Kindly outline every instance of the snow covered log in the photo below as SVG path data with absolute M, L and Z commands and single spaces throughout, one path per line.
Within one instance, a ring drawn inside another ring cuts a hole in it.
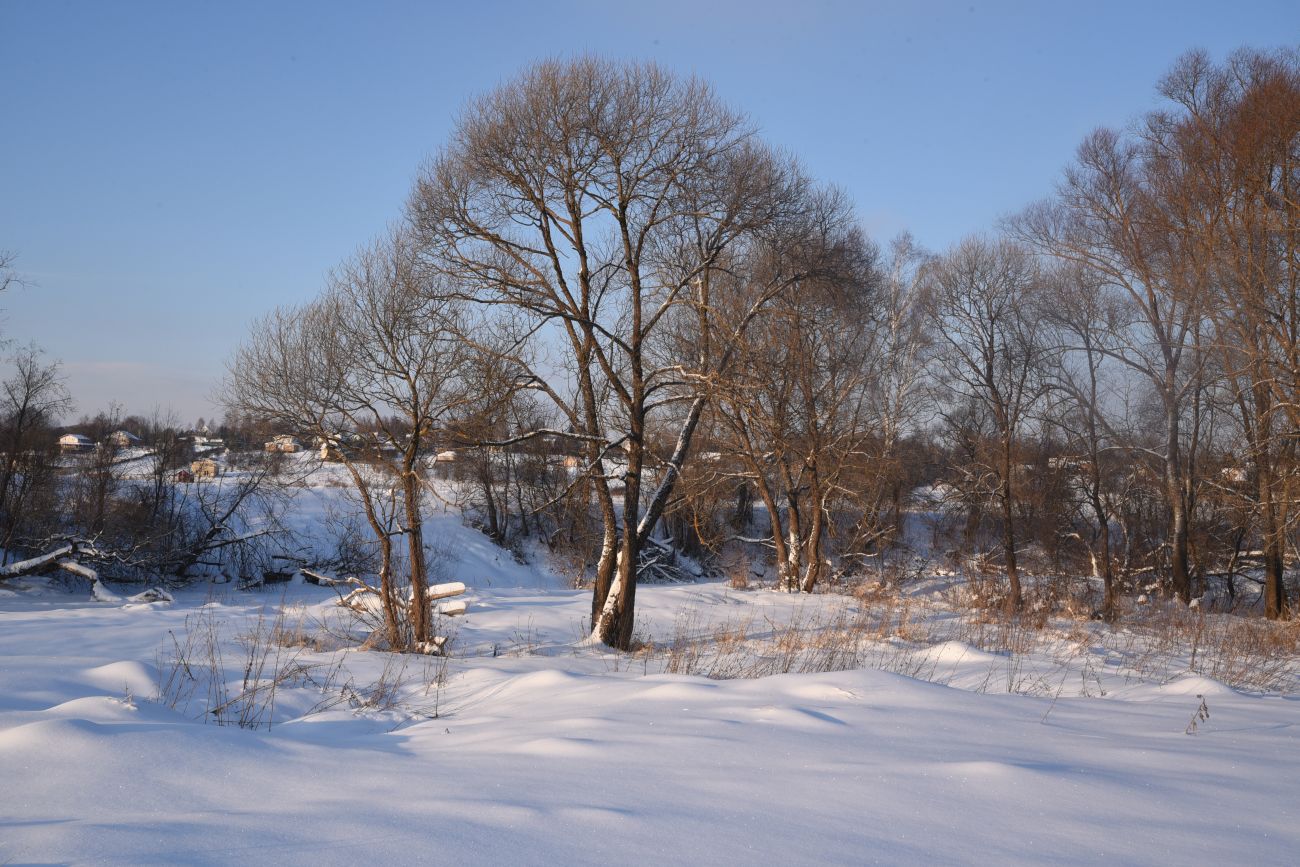
M 337 586 L 346 583 L 356 585 L 356 589 L 340 597 L 337 604 L 363 614 L 374 615 L 382 615 L 382 604 L 379 590 L 354 578 L 349 578 L 346 582 L 302 570 L 305 576 L 309 575 L 316 579 L 311 583 L 321 583 L 321 586 Z M 460 595 L 466 592 L 466 585 L 461 582 L 448 582 L 430 586 L 426 591 L 426 598 L 435 614 L 450 617 L 465 615 L 469 603 L 463 601 L 436 603 L 440 600 Z M 412 597 L 408 593 L 407 600 L 408 605 Z M 421 652 L 441 652 L 434 650 L 427 650 Z
M 79 551 L 93 556 L 98 553 L 91 543 L 72 542 L 61 546 L 47 553 L 0 568 L 0 580 L 38 573 L 55 568 L 74 574 L 90 581 L 92 598 L 98 601 L 115 603 L 123 601 L 121 597 L 107 588 L 102 581 L 97 570 L 74 559 Z M 159 588 L 149 588 L 129 600 L 135 602 L 173 601 L 169 593 Z
M 301 568 L 300 571 L 303 576 L 305 582 L 313 585 L 330 587 L 341 586 L 349 584 L 350 579 L 338 579 L 314 571 L 307 568 Z
M 432 585 L 426 589 L 426 598 L 432 601 L 459 595 L 464 593 L 466 589 L 465 583 L 460 582 L 450 582 L 440 584 Z
M 107 588 L 102 582 L 98 574 L 97 570 L 79 563 L 70 559 L 63 559 L 58 561 L 56 565 L 63 570 L 87 579 L 91 582 L 91 594 L 93 599 L 100 602 L 115 603 L 123 601 L 121 597 Z
M 0 580 L 36 573 L 50 567 L 58 565 L 57 560 L 73 553 L 74 545 L 67 544 L 48 553 L 23 561 L 19 561 L 4 567 L 0 567 Z
M 379 590 L 363 584 L 340 598 L 337 604 L 342 607 L 352 608 L 356 610 L 378 610 Z
M 12 564 L 0 570 L 0 580 L 38 573 L 53 568 L 57 568 L 88 579 L 92 586 L 92 597 L 99 601 L 118 602 L 121 598 L 107 589 L 102 583 L 96 570 L 71 559 L 75 554 L 77 545 L 70 543 L 61 546 L 45 554 Z

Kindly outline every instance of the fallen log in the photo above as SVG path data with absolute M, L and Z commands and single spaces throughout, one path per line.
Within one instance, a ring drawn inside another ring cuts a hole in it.
M 429 586 L 426 591 L 426 598 L 431 601 L 463 594 L 466 590 L 465 584 L 461 582 L 448 582 Z
M 437 612 L 444 616 L 456 616 L 465 615 L 467 608 L 467 603 L 463 601 L 455 601 L 457 602 L 444 603 L 438 606 Z
M 58 565 L 57 560 L 73 553 L 75 549 L 75 545 L 67 544 L 48 553 L 26 560 L 17 562 L 4 567 L 0 567 L 0 580 L 36 573 L 50 567 Z
M 91 582 L 91 594 L 93 599 L 100 602 L 117 603 L 123 601 L 121 597 L 107 588 L 102 582 L 97 570 L 69 559 L 58 560 L 57 566 L 63 570 L 87 579 Z

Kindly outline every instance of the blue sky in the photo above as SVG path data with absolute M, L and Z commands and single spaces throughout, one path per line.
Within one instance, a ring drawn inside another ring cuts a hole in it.
M 250 320 L 277 305 L 314 296 L 329 268 L 398 217 L 418 165 L 444 141 L 459 105 L 537 58 L 588 52 L 648 60 L 710 80 L 729 103 L 751 114 L 769 140 L 798 154 L 815 176 L 846 188 L 870 232 L 881 241 L 905 228 L 936 250 L 1047 193 L 1083 135 L 1098 125 L 1122 125 L 1155 105 L 1154 83 L 1180 53 L 1199 46 L 1221 59 L 1235 47 L 1300 44 L 1300 2 L 1061 3 L 753 2 L 304 3 L 80 2 L 0 0 L 0 250 L 11 250 L 32 286 L 0 297 L 5 339 L 39 343 L 64 365 L 80 414 L 119 402 L 128 413 L 171 408 L 185 421 L 216 412 L 207 399 Z

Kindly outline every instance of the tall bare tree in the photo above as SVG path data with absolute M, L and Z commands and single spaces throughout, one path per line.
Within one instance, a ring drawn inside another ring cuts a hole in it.
M 939 346 L 936 355 L 942 390 L 978 403 L 991 421 L 995 440 L 992 456 L 982 462 L 990 476 L 1000 505 L 1005 565 L 1009 584 L 1008 609 L 1017 611 L 1023 603 L 1016 548 L 1017 448 L 1034 403 L 1041 396 L 1044 351 L 1032 305 L 1033 294 L 1039 283 L 1036 265 L 1028 251 L 1006 240 L 972 237 L 932 263 L 927 270 L 928 302 Z
M 902 534 L 904 486 L 908 483 L 901 451 L 905 434 L 918 426 L 925 409 L 924 375 L 934 344 L 924 297 L 924 273 L 931 256 L 915 242 L 910 234 L 904 233 L 893 239 L 887 247 L 883 281 L 877 303 L 879 311 L 875 380 L 873 389 L 879 440 L 875 459 L 889 474 L 889 495 L 892 502 L 894 534 Z
M 1282 581 L 1282 541 L 1285 522 L 1278 461 L 1287 444 L 1283 415 L 1293 429 L 1300 415 L 1286 409 L 1295 405 L 1297 314 L 1297 180 L 1300 91 L 1296 52 L 1265 53 L 1244 51 L 1219 68 L 1199 51 L 1183 57 L 1159 85 L 1168 107 L 1151 113 L 1130 133 L 1101 130 L 1086 139 L 1052 202 L 1036 206 L 1015 223 L 1018 234 L 1045 252 L 1088 266 L 1126 296 L 1133 324 L 1110 354 L 1147 379 L 1163 408 L 1164 443 L 1159 450 L 1169 511 L 1172 584 L 1181 599 L 1191 598 L 1189 527 L 1197 489 L 1194 467 L 1198 421 L 1211 355 L 1234 387 L 1263 521 L 1268 612 L 1277 617 L 1286 609 Z
M 1300 109 L 1300 52 L 1293 50 L 1270 53 L 1243 50 L 1218 67 L 1201 51 L 1182 57 L 1161 85 L 1161 92 L 1176 108 L 1158 115 L 1160 138 L 1179 166 L 1180 196 L 1189 202 L 1184 231 L 1199 239 L 1208 268 L 1202 285 L 1187 288 L 1205 297 L 1225 378 L 1233 392 L 1260 519 L 1265 578 L 1265 609 L 1269 617 L 1286 616 L 1288 605 L 1283 578 L 1286 530 L 1290 515 L 1289 478 L 1295 455 L 1294 431 L 1300 422 L 1297 360 L 1300 356 Z
M 1193 450 L 1188 443 L 1187 409 L 1204 383 L 1200 347 L 1205 329 L 1205 296 L 1187 289 L 1201 284 L 1207 264 L 1199 249 L 1179 228 L 1187 203 L 1168 193 L 1177 172 L 1162 145 L 1156 117 L 1152 120 L 1135 139 L 1109 130 L 1097 130 L 1080 145 L 1076 164 L 1068 169 L 1054 199 L 1031 207 L 1013 223 L 1015 234 L 1039 251 L 1085 267 L 1121 293 L 1127 307 L 1128 327 L 1106 353 L 1146 380 L 1161 406 L 1163 437 L 1154 452 L 1162 467 L 1169 518 L 1170 571 L 1173 590 L 1182 600 L 1190 600 L 1189 526 L 1194 498 Z
M 656 416 L 682 399 L 681 385 L 716 363 L 726 349 L 705 341 L 691 359 L 660 363 L 649 349 L 675 309 L 686 305 L 705 318 L 711 308 L 710 289 L 726 251 L 787 217 L 807 185 L 790 164 L 759 145 L 746 119 L 722 105 L 710 88 L 696 79 L 680 79 L 651 64 L 622 64 L 586 57 L 536 64 L 514 80 L 471 103 L 459 119 L 450 143 L 424 172 L 411 199 L 410 214 L 428 248 L 429 262 L 443 271 L 492 318 L 512 318 L 528 351 L 513 355 L 526 386 L 548 395 L 561 414 L 564 430 L 527 432 L 566 436 L 582 444 L 590 483 L 603 525 L 603 544 L 595 576 L 592 612 L 593 638 L 620 649 L 631 646 L 639 553 L 668 501 L 705 403 L 690 397 L 673 449 L 649 491 L 647 441 Z M 551 349 L 549 364 L 537 364 L 539 341 Z
M 1125 306 L 1103 279 L 1081 266 L 1068 264 L 1051 272 L 1033 310 L 1045 323 L 1045 371 L 1051 406 L 1045 414 L 1051 424 L 1062 432 L 1066 457 L 1072 462 L 1067 474 L 1084 501 L 1089 525 L 1087 543 L 1095 577 L 1103 581 L 1102 617 L 1111 621 L 1119 614 L 1110 523 L 1117 509 L 1114 467 L 1126 440 L 1115 428 L 1111 415 L 1116 412 L 1114 363 L 1110 357 L 1116 341 L 1126 331 Z
M 766 512 L 769 526 L 768 543 L 774 552 L 779 588 L 788 592 L 811 592 L 826 571 L 826 538 L 835 531 L 835 521 L 859 504 L 861 474 L 868 443 L 876 434 L 872 388 L 877 374 L 879 327 L 876 296 L 881 284 L 875 247 L 853 231 L 818 253 L 823 267 L 779 296 L 738 342 L 735 362 L 713 379 L 712 397 L 722 449 L 744 470 L 739 475 L 756 490 Z M 745 273 L 745 284 L 767 282 L 761 275 L 732 270 L 732 277 Z M 762 259 L 755 266 L 760 273 L 767 263 Z

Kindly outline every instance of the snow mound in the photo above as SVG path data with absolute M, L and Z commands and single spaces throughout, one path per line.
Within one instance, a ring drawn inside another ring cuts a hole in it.
M 914 652 L 914 655 L 922 656 L 929 662 L 951 665 L 962 665 L 966 664 L 988 666 L 1004 660 L 1002 656 L 977 649 L 961 641 L 949 640 Z
M 157 683 L 153 668 L 136 661 L 121 660 L 92 668 L 85 671 L 82 676 L 86 683 L 120 697 L 128 691 L 136 697 L 152 695 Z
M 1237 691 L 1219 681 L 1203 675 L 1187 673 L 1167 683 L 1159 685 L 1156 689 L 1160 694 L 1167 696 L 1183 695 L 1188 696 L 1218 696 L 1223 697 L 1239 695 Z

